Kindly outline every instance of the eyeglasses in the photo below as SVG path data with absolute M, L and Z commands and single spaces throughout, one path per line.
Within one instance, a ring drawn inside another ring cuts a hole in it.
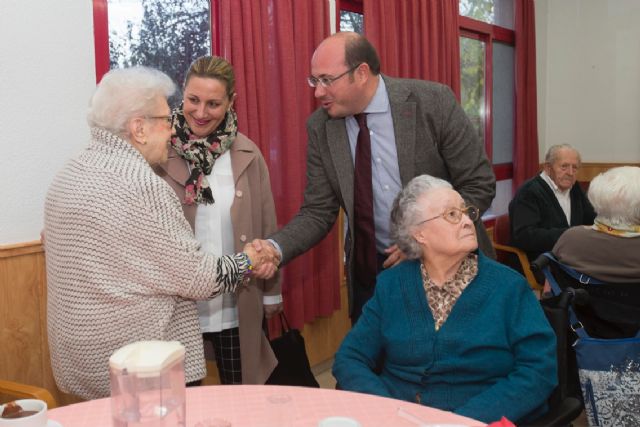
M 143 118 L 148 119 L 160 119 L 165 120 L 172 128 L 173 124 L 173 115 L 164 115 L 162 116 L 146 116 Z
M 464 208 L 460 208 L 452 207 L 447 209 L 441 214 L 437 216 L 421 221 L 416 225 L 420 225 L 426 222 L 431 221 L 435 219 L 442 218 L 448 222 L 452 224 L 456 224 L 460 223 L 463 214 L 466 214 L 472 221 L 476 221 L 479 217 L 479 209 L 474 206 L 468 206 Z
M 316 77 L 312 75 L 307 77 L 307 81 L 310 87 L 316 88 L 319 84 L 325 88 L 329 87 L 334 82 L 344 76 L 358 68 L 362 64 L 358 64 L 339 75 L 335 77 Z

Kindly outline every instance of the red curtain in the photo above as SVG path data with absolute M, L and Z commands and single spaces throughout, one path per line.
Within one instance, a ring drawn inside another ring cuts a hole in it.
M 514 193 L 520 187 L 522 183 L 536 174 L 539 170 L 539 161 L 537 123 L 537 99 L 536 66 L 535 17 L 534 0 L 521 0 L 515 2 L 516 66 L 516 100 L 515 121 L 516 125 L 513 161 L 513 183 L 512 188 Z
M 378 51 L 380 57 L 382 72 L 393 77 L 402 77 L 436 81 L 450 86 L 458 98 L 460 91 L 459 41 L 458 26 L 458 0 L 406 0 L 400 1 L 378 0 L 365 0 L 364 5 L 365 35 Z
M 329 14 L 327 0 L 219 0 L 220 55 L 228 59 L 235 67 L 237 99 L 235 104 L 238 115 L 239 130 L 247 135 L 259 146 L 269 167 L 279 226 L 286 224 L 300 208 L 306 180 L 306 119 L 316 107 L 313 92 L 305 81 L 310 72 L 310 59 L 315 48 L 329 33 Z M 332 233 L 312 250 L 294 260 L 282 269 L 283 279 L 283 294 L 287 318 L 293 326 L 300 328 L 318 316 L 327 316 L 340 307 L 339 280 L 339 241 L 336 226 Z

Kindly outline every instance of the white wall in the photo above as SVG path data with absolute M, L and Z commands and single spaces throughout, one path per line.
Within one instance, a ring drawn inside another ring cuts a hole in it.
M 87 0 L 0 0 L 0 245 L 36 240 L 42 226 L 43 204 L 45 193 L 55 173 L 69 157 L 87 143 L 88 131 L 85 118 L 87 105 L 95 84 L 92 1 Z
M 585 162 L 640 162 L 640 0 L 536 0 L 536 10 L 539 143 L 541 159 L 548 146 L 560 143 L 570 143 L 579 149 Z

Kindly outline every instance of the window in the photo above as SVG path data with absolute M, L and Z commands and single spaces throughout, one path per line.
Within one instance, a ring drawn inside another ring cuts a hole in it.
M 485 129 L 485 120 L 486 114 L 485 101 L 485 82 L 486 78 L 485 73 L 485 42 L 480 39 L 473 34 L 469 34 L 460 38 L 461 87 L 461 103 L 467 115 L 470 119 L 476 129 L 481 140 L 486 146 Z
M 342 0 L 340 3 L 340 31 L 353 31 L 364 35 L 364 18 L 362 1 L 354 1 L 356 0 L 348 1 Z
M 98 33 L 100 20 L 107 30 L 108 52 L 98 49 L 98 43 L 96 39 L 96 64 L 102 62 L 106 58 L 98 58 L 99 55 L 107 57 L 108 69 L 144 65 L 159 69 L 169 75 L 180 88 L 187 70 L 191 62 L 198 57 L 211 53 L 210 8 L 209 0 L 103 0 L 94 2 L 94 18 Z M 170 102 L 173 106 L 182 95 L 178 94 Z M 96 11 L 96 3 L 103 3 L 104 11 L 100 8 Z
M 514 29 L 513 22 L 513 0 L 460 0 L 459 7 L 459 14 L 463 16 L 487 23 L 510 29 Z
M 512 193 L 513 161 L 513 148 L 515 137 L 515 103 L 515 56 L 513 22 L 513 0 L 460 0 L 460 53 L 461 75 L 461 101 L 463 108 L 476 128 L 484 144 L 496 176 L 496 195 L 489 210 L 485 214 L 485 219 L 506 213 Z

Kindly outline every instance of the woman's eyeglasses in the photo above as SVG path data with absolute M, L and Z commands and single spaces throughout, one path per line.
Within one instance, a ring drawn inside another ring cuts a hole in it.
M 160 119 L 165 120 L 172 128 L 173 124 L 173 115 L 164 115 L 162 116 L 146 116 L 143 118 L 148 119 Z
M 472 221 L 476 221 L 479 217 L 479 209 L 474 206 L 467 206 L 464 208 L 460 208 L 452 207 L 447 209 L 441 214 L 437 216 L 420 221 L 417 225 L 420 225 L 426 222 L 431 221 L 435 219 L 442 218 L 448 222 L 452 224 L 456 224 L 460 223 L 463 214 L 466 214 Z

